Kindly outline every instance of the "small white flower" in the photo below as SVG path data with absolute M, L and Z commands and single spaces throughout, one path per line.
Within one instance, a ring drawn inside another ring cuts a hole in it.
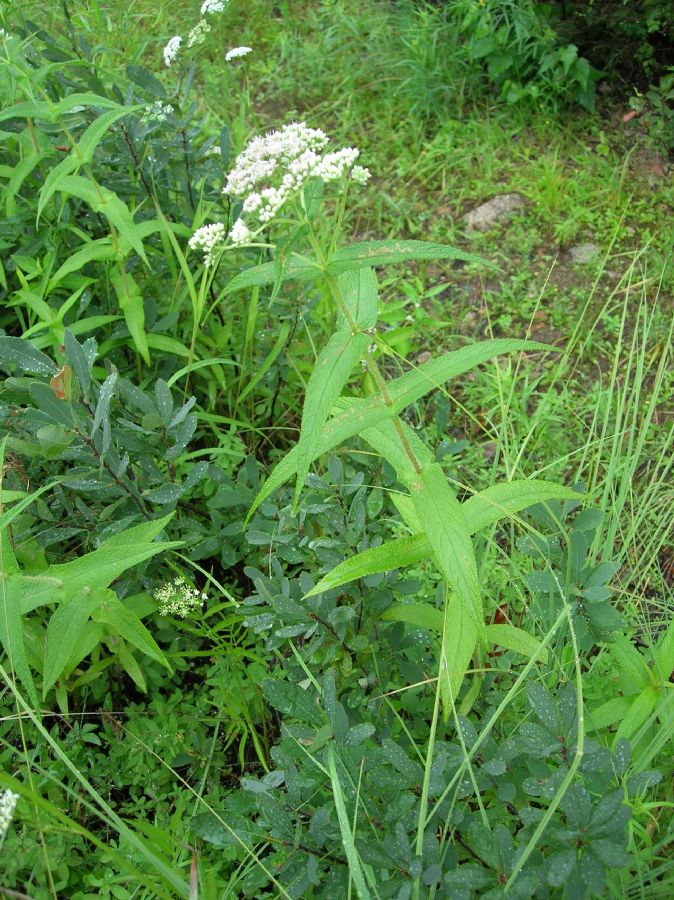
M 214 145 L 206 151 L 204 155 L 207 157 L 213 157 L 217 156 L 221 158 L 222 152 L 221 146 L 217 145 Z
M 224 244 L 227 233 L 224 223 L 217 222 L 212 224 L 200 227 L 192 236 L 188 243 L 189 247 L 194 250 L 201 249 L 204 253 L 204 263 L 207 267 L 213 264 L 219 248 Z
M 230 0 L 204 0 L 200 11 L 202 16 L 209 14 L 216 14 L 221 13 L 224 11 L 226 4 Z
M 230 49 L 225 56 L 225 61 L 229 62 L 235 59 L 246 56 L 252 51 L 252 47 L 242 46 Z
M 176 58 L 182 42 L 182 36 L 176 35 L 169 40 L 165 46 L 163 52 L 164 63 L 168 67 L 170 67 Z
M 354 165 L 351 171 L 351 179 L 358 184 L 365 185 L 371 177 L 371 173 L 369 169 L 359 165 Z
M 0 795 L 0 844 L 1 846 L 12 820 L 19 795 L 7 789 Z
M 230 237 L 232 244 L 239 246 L 248 242 L 251 232 L 241 219 L 237 219 L 232 228 L 230 233 Z
M 207 594 L 189 586 L 184 577 L 178 576 L 171 582 L 164 585 L 155 592 L 154 597 L 159 603 L 159 611 L 161 615 L 174 615 L 184 618 L 192 612 L 200 608 L 207 599 Z
M 163 104 L 160 100 L 148 105 L 141 115 L 141 120 L 143 123 L 156 122 L 165 122 L 170 114 L 174 113 L 174 107 L 170 104 Z
M 189 32 L 187 40 L 187 47 L 189 48 L 204 43 L 207 35 L 211 30 L 211 26 L 203 17 L 194 28 Z

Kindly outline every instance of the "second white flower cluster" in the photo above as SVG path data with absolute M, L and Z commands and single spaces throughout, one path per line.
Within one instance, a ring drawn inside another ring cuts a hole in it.
M 186 43 L 187 48 L 190 49 L 203 43 L 211 30 L 211 26 L 206 17 L 223 13 L 230 0 L 204 0 L 200 10 L 201 18 L 195 27 L 191 29 L 187 36 Z M 183 43 L 183 36 L 175 35 L 168 41 L 163 50 L 163 58 L 166 66 L 170 68 L 177 58 Z M 230 49 L 225 56 L 225 61 L 229 62 L 243 57 L 252 52 L 252 48 L 245 46 L 240 46 Z

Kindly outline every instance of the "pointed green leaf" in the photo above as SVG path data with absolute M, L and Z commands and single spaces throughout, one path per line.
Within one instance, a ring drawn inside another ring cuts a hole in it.
M 306 596 L 312 596 L 341 586 L 355 579 L 411 565 L 431 555 L 432 547 L 426 535 L 419 533 L 422 528 L 411 497 L 404 495 L 391 494 L 392 498 L 408 526 L 418 533 L 411 536 L 396 539 L 366 550 L 349 558 L 329 572 Z M 473 534 L 504 517 L 510 516 L 535 503 L 557 498 L 564 499 L 581 496 L 567 487 L 533 479 L 494 485 L 471 497 L 461 505 L 469 533 Z M 375 430 L 370 428 L 363 437 Z M 378 441 L 375 448 L 380 449 L 381 445 Z
M 136 106 L 113 109 L 97 117 L 87 128 L 69 154 L 57 165 L 52 168 L 45 179 L 44 184 L 40 192 L 37 209 L 37 219 L 39 220 L 42 210 L 56 191 L 60 190 L 59 183 L 62 176 L 71 174 L 78 171 L 82 165 L 91 162 L 96 148 L 105 133 L 116 121 L 140 108 Z
M 276 261 L 264 263 L 246 270 L 237 275 L 227 284 L 222 293 L 223 297 L 242 289 L 276 283 L 278 280 L 303 281 L 316 279 L 321 276 L 322 270 L 315 260 L 293 253 L 290 258 L 283 266 L 279 275 L 279 268 Z
M 428 604 L 404 603 L 397 603 L 387 608 L 379 617 L 384 621 L 398 621 L 422 628 L 437 632 L 438 634 L 442 633 L 444 620 L 444 612 Z
M 526 349 L 530 350 L 549 349 L 546 345 L 517 340 L 504 339 L 483 342 L 453 351 L 416 369 L 401 376 L 389 384 L 389 390 L 394 404 L 389 408 L 380 398 L 375 396 L 348 402 L 343 398 L 339 401 L 343 409 L 326 422 L 317 447 L 315 458 L 343 443 L 351 437 L 388 419 L 444 382 L 463 373 L 501 353 Z M 247 522 L 260 504 L 285 482 L 296 474 L 299 455 L 296 446 L 280 462 L 265 483 L 252 505 L 247 517 Z
M 133 248 L 147 265 L 147 260 L 142 241 L 139 235 L 131 213 L 126 205 L 114 192 L 83 177 L 74 175 L 61 176 L 58 189 L 62 192 L 78 197 L 90 205 L 93 210 L 105 216 L 115 229 L 121 250 L 126 254 Z
M 143 297 L 135 280 L 122 264 L 110 273 L 110 281 L 114 289 L 128 329 L 136 348 L 146 364 L 150 366 L 150 357 L 145 329 L 145 314 Z
M 75 93 L 67 96 L 57 103 L 48 100 L 44 101 L 33 100 L 20 103 L 0 111 L 0 122 L 14 118 L 20 118 L 24 119 L 29 117 L 51 122 L 56 122 L 60 116 L 78 107 L 87 107 L 91 106 L 105 108 L 120 108 L 120 104 L 105 97 L 89 93 Z
M 378 292 L 376 276 L 372 268 L 362 268 L 357 270 L 350 270 L 340 275 L 337 280 L 341 295 L 353 321 L 359 329 L 365 330 L 373 328 L 377 321 Z M 338 315 L 338 327 L 344 330 L 350 330 L 346 321 L 340 311 Z
M 661 681 L 665 682 L 669 681 L 674 670 L 674 619 L 672 619 L 663 635 L 659 639 L 657 647 L 655 651 L 655 661 L 658 673 Z
M 330 339 L 328 343 L 319 354 L 310 377 L 306 390 L 298 449 L 297 480 L 295 499 L 296 505 L 308 473 L 311 461 L 316 457 L 321 435 L 326 421 L 335 402 L 347 381 L 356 363 L 368 349 L 369 337 L 364 333 L 336 332 Z
M 29 372 L 51 377 L 58 371 L 58 367 L 48 356 L 37 349 L 26 340 L 21 338 L 1 335 L 0 340 L 0 368 L 6 371 L 11 371 L 6 364 L 16 367 L 21 372 Z
M 566 486 L 538 479 L 526 479 L 495 484 L 467 499 L 462 506 L 470 532 L 474 533 L 493 524 L 503 518 L 510 517 L 533 505 L 555 499 L 564 500 L 575 500 L 582 499 L 584 495 Z
M 387 542 L 379 546 L 370 548 L 346 560 L 337 566 L 304 596 L 310 597 L 337 587 L 356 579 L 410 565 L 430 555 L 431 547 L 425 535 L 415 535 Z
M 173 513 L 165 517 L 135 526 L 110 538 L 96 550 L 79 558 L 66 563 L 51 565 L 38 578 L 22 577 L 22 613 L 26 613 L 50 601 L 56 584 L 65 585 L 73 592 L 84 588 L 107 587 L 126 570 L 157 554 L 181 545 L 183 542 L 157 542 L 153 539 L 162 531 L 173 515 Z
M 547 650 L 541 650 L 541 642 L 536 638 L 524 630 L 510 624 L 491 624 L 485 626 L 485 634 L 487 641 L 516 652 L 528 658 L 533 658 L 537 653 L 539 659 L 544 663 L 547 659 Z
M 335 274 L 365 266 L 370 267 L 380 266 L 412 260 L 430 260 L 445 259 L 471 262 L 494 267 L 491 263 L 474 255 L 443 244 L 411 240 L 380 240 L 352 244 L 337 251 L 329 260 L 328 271 Z
M 0 573 L 0 643 L 8 659 L 12 671 L 22 683 L 35 706 L 39 706 L 38 697 L 28 663 L 21 616 L 22 594 L 20 575 L 7 575 L 6 571 Z M 1 536 L 4 547 L 5 532 Z M 3 558 L 0 562 L 6 565 L 3 551 Z
M 471 538 L 461 505 L 450 487 L 440 465 L 434 464 L 423 469 L 410 483 L 409 487 L 416 511 L 432 549 L 436 561 L 449 586 L 468 613 L 477 629 L 483 629 L 483 617 L 476 562 Z
M 113 247 L 109 237 L 105 237 L 85 244 L 71 255 L 59 268 L 49 281 L 46 293 L 48 294 L 68 275 L 80 269 L 89 262 L 105 260 L 115 258 L 118 254 L 118 250 Z
M 113 591 L 95 612 L 93 617 L 96 622 L 104 624 L 146 655 L 158 662 L 170 671 L 172 670 L 165 656 L 137 615 L 120 602 Z
M 46 647 L 43 677 L 43 700 L 66 668 L 76 646 L 81 639 L 87 622 L 95 608 L 103 602 L 108 589 L 91 589 L 87 587 L 72 591 L 68 585 L 67 592 L 68 596 L 60 602 L 50 619 L 47 629 Z
M 415 402 L 429 392 L 442 386 L 448 381 L 484 363 L 501 354 L 520 351 L 554 350 L 556 349 L 540 343 L 515 339 L 498 339 L 478 342 L 444 354 L 427 362 L 386 384 L 396 412 Z
M 627 712 L 621 721 L 615 736 L 615 741 L 621 738 L 631 739 L 652 714 L 660 699 L 660 694 L 658 690 L 650 686 L 645 688 L 632 702 Z
M 480 626 L 475 620 L 469 606 L 454 593 L 450 591 L 447 599 L 442 637 L 439 678 L 445 720 L 449 716 L 453 703 L 456 702 L 461 685 L 468 669 L 478 641 Z

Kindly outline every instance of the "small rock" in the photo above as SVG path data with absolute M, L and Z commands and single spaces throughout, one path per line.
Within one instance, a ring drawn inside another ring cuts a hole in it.
M 492 462 L 495 458 L 498 447 L 496 442 L 488 442 L 482 445 L 482 452 L 484 457 L 487 461 Z
M 572 262 L 578 264 L 585 264 L 590 262 L 599 254 L 600 250 L 596 244 L 588 242 L 574 246 L 569 249 L 569 256 Z
M 517 192 L 497 196 L 489 200 L 465 214 L 462 218 L 466 224 L 467 230 L 487 231 L 496 224 L 507 221 L 517 212 L 524 207 L 524 198 Z

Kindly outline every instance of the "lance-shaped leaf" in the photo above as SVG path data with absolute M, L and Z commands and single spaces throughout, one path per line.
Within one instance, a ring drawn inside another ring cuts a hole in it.
M 170 672 L 172 671 L 170 664 L 148 630 L 137 615 L 120 601 L 112 591 L 93 614 L 94 620 L 107 626 L 145 654 L 158 662 Z
M 433 631 L 439 634 L 443 631 L 444 615 L 443 611 L 429 604 L 421 603 L 397 603 L 387 608 L 380 616 L 382 621 L 397 621 Z
M 476 263 L 494 267 L 492 264 L 474 255 L 443 244 L 411 240 L 379 240 L 352 244 L 337 251 L 330 259 L 327 267 L 328 271 L 335 274 L 365 266 L 369 267 L 380 266 L 412 260 L 432 260 L 449 259 Z
M 298 444 L 297 481 L 294 502 L 297 503 L 312 461 L 316 458 L 321 436 L 325 423 L 355 364 L 367 350 L 369 338 L 365 333 L 336 332 L 319 354 L 307 386 L 303 410 L 300 437 Z
M 434 464 L 425 468 L 410 482 L 409 487 L 416 511 L 437 563 L 450 588 L 467 611 L 478 629 L 483 628 L 483 618 L 476 562 L 471 538 L 462 508 L 439 465 Z
M 469 667 L 483 624 L 476 621 L 469 607 L 454 593 L 450 591 L 445 606 L 439 671 L 440 687 L 444 714 L 446 720 L 453 704 L 456 700 L 465 675 Z
M 547 661 L 547 652 L 538 639 L 522 629 L 509 624 L 494 624 L 485 626 L 484 631 L 485 637 L 488 643 L 495 644 L 514 651 L 528 658 L 539 657 L 543 663 Z M 444 612 L 426 603 L 397 603 L 386 609 L 380 617 L 382 621 L 399 621 L 432 631 L 439 635 L 443 633 L 445 620 Z
M 110 538 L 97 549 L 77 559 L 65 563 L 50 565 L 39 577 L 13 576 L 10 580 L 12 589 L 16 590 L 21 602 L 21 612 L 24 614 L 44 604 L 52 602 L 55 590 L 66 585 L 71 593 L 84 588 L 107 587 L 126 570 L 163 551 L 179 546 L 183 542 L 159 542 L 154 540 L 172 517 L 172 513 L 165 517 L 135 526 Z
M 58 368 L 54 361 L 36 348 L 26 340 L 21 338 L 2 335 L 0 339 L 0 369 L 11 372 L 10 365 L 16 367 L 18 371 L 35 373 L 51 377 L 57 372 Z
M 576 499 L 583 496 L 569 488 L 546 481 L 532 479 L 496 484 L 473 496 L 460 505 L 469 533 L 473 534 L 503 518 L 514 515 L 532 505 L 554 499 Z M 389 541 L 379 546 L 370 548 L 344 561 L 327 574 L 306 596 L 310 596 L 336 588 L 356 579 L 411 565 L 431 555 L 433 550 L 430 542 L 425 534 L 421 533 Z M 404 509 L 403 517 L 409 526 L 411 517 L 414 521 L 415 530 L 419 530 L 421 526 L 412 498 L 402 495 L 392 495 L 399 509 Z
M 93 210 L 105 216 L 116 231 L 120 248 L 125 255 L 133 248 L 146 264 L 147 262 L 144 247 L 131 213 L 127 206 L 114 192 L 83 177 L 75 175 L 61 176 L 58 187 L 60 191 L 80 198 L 90 205 Z
M 150 366 L 150 357 L 145 329 L 145 315 L 143 297 L 137 283 L 130 272 L 126 271 L 125 267 L 122 263 L 110 273 L 110 281 L 114 289 L 128 329 L 136 348 L 146 364 Z
M 536 656 L 543 662 L 547 662 L 547 650 L 542 648 L 541 641 L 522 629 L 507 623 L 486 625 L 484 630 L 487 641 L 518 653 L 528 658 Z
M 331 450 L 355 435 L 388 419 L 441 384 L 502 353 L 520 350 L 550 349 L 547 345 L 518 340 L 501 339 L 487 341 L 452 351 L 401 376 L 387 385 L 394 403 L 388 407 L 381 398 L 373 396 L 362 400 L 346 401 L 343 397 L 339 402 L 343 409 L 327 421 L 316 450 L 315 458 Z M 296 474 L 299 457 L 296 446 L 282 460 L 266 481 L 250 509 L 246 521 L 251 517 L 259 505 L 277 489 Z
M 342 298 L 352 320 L 359 329 L 365 330 L 375 327 L 377 320 L 378 291 L 376 276 L 372 268 L 362 268 L 357 270 L 350 270 L 338 276 L 337 281 Z M 340 311 L 337 318 L 337 325 L 340 330 L 350 330 L 349 325 Z
M 57 103 L 47 100 L 36 100 L 26 101 L 0 111 L 0 122 L 15 118 L 25 119 L 29 117 L 50 122 L 57 122 L 60 116 L 78 107 L 89 106 L 118 109 L 120 108 L 120 104 L 105 97 L 89 93 L 75 93 L 67 96 Z
M 287 262 L 283 263 L 279 274 L 279 267 L 276 261 L 267 262 L 245 270 L 235 277 L 227 284 L 222 293 L 223 297 L 246 288 L 265 285 L 287 280 L 301 281 L 312 280 L 321 276 L 323 272 L 317 261 L 292 252 Z
M 61 177 L 75 173 L 85 164 L 91 162 L 96 149 L 104 134 L 117 121 L 143 107 L 131 106 L 114 109 L 100 115 L 89 125 L 69 154 L 57 165 L 52 168 L 45 179 L 44 184 L 40 192 L 37 209 L 38 222 L 42 211 L 55 192 L 59 190 L 59 182 Z
M 66 595 L 59 604 L 51 617 L 47 628 L 46 645 L 43 678 L 43 700 L 66 668 L 76 646 L 80 640 L 91 614 L 104 600 L 107 593 L 114 593 L 107 589 L 92 589 L 86 587 L 72 592 L 66 587 Z

